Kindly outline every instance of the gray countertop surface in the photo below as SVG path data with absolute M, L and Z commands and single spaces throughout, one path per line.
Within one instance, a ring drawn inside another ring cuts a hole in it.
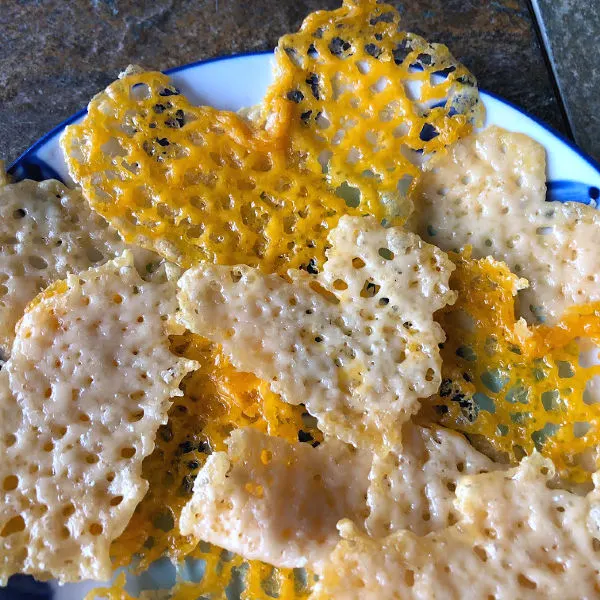
M 333 8 L 339 5 L 339 0 L 164 0 L 160 2 L 125 0 L 3 0 L 0 22 L 0 159 L 10 162 L 48 130 L 87 104 L 90 97 L 108 84 L 128 63 L 138 63 L 150 68 L 162 69 L 218 55 L 272 49 L 280 35 L 297 28 L 306 14 L 320 8 Z M 476 74 L 482 87 L 510 100 L 566 135 L 573 135 L 592 155 L 600 156 L 599 136 L 589 131 L 589 119 L 581 114 L 594 111 L 579 94 L 566 108 L 557 84 L 573 87 L 573 78 L 561 58 L 572 61 L 576 58 L 578 33 L 560 37 L 560 27 L 574 10 L 575 0 L 534 0 L 534 7 L 524 0 L 410 0 L 391 2 L 400 10 L 405 27 L 435 41 L 443 42 Z M 580 71 L 576 80 L 591 91 L 599 84 L 599 68 L 579 57 Z M 598 12 L 591 8 L 587 19 L 578 17 L 577 28 L 590 29 Z M 567 6 L 557 18 L 553 8 L 563 4 Z M 551 43 L 559 36 L 567 47 Z M 583 123 L 582 133 L 573 130 Z

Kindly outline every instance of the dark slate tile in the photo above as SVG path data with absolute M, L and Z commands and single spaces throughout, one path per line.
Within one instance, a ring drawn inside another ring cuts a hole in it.
M 86 105 L 88 99 L 113 79 L 123 67 L 132 62 L 153 68 L 163 69 L 216 55 L 273 48 L 281 34 L 296 29 L 304 16 L 314 10 L 338 7 L 339 0 L 173 0 L 153 1 L 123 0 L 3 0 L 0 20 L 0 158 L 10 161 L 53 126 Z M 407 0 L 393 2 L 403 15 L 405 26 L 433 40 L 445 43 L 476 73 L 482 86 L 508 98 L 559 129 L 563 129 L 561 116 L 532 26 L 532 22 L 524 0 L 423 0 L 416 2 Z
M 562 96 L 570 127 L 579 146 L 595 158 L 600 161 L 600 64 L 597 59 L 597 50 L 600 33 L 600 0 L 579 1 L 575 0 L 531 0 L 539 22 L 542 35 Z

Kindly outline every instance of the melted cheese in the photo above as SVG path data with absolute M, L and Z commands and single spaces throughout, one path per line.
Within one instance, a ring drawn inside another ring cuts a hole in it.
M 286 404 L 262 381 L 250 374 L 236 371 L 216 345 L 188 332 L 171 338 L 171 350 L 176 354 L 197 362 L 199 367 L 182 382 L 183 397 L 177 398 L 169 413 L 168 423 L 159 428 L 154 452 L 143 462 L 142 476 L 149 481 L 150 487 L 123 533 L 110 547 L 115 566 L 129 566 L 133 555 L 137 556 L 136 570 L 143 571 L 153 562 L 165 555 L 178 562 L 189 556 L 202 560 L 206 565 L 205 573 L 200 583 L 184 585 L 178 592 L 182 598 L 194 600 L 200 596 L 220 597 L 233 578 L 243 572 L 244 599 L 268 598 L 264 590 L 282 589 L 291 598 L 302 597 L 300 580 L 292 569 L 277 569 L 257 561 L 245 561 L 241 556 L 233 556 L 216 546 L 200 543 L 191 535 L 182 535 L 178 525 L 183 508 L 191 499 L 194 483 L 210 452 L 223 452 L 227 450 L 225 441 L 234 429 L 251 427 L 265 434 L 277 436 L 283 442 L 292 443 L 301 440 L 314 444 L 322 440 L 320 433 L 308 419 L 303 407 Z
M 179 395 L 178 384 L 195 363 L 171 355 L 164 321 L 175 309 L 175 295 L 171 284 L 144 283 L 133 266 L 131 254 L 100 267 L 72 276 L 31 305 L 18 325 L 12 354 L 2 371 L 2 409 L 11 416 L 0 421 L 2 460 L 0 476 L 3 487 L 3 501 L 0 507 L 0 580 L 3 584 L 15 572 L 31 573 L 42 580 L 53 576 L 62 582 L 84 579 L 109 579 L 112 569 L 109 553 L 110 542 L 122 532 L 149 485 L 141 476 L 142 460 L 153 451 L 155 431 L 166 418 L 171 396 Z
M 343 199 L 331 193 L 320 175 L 302 169 L 277 138 L 272 138 L 234 113 L 192 105 L 163 74 L 131 68 L 89 103 L 87 116 L 82 123 L 67 128 L 61 142 L 70 173 L 93 208 L 107 219 L 127 241 L 152 249 L 168 259 L 185 267 L 204 261 L 226 264 L 243 263 L 260 267 L 267 271 L 277 271 L 289 266 L 318 268 L 323 261 L 327 233 L 344 213 L 358 213 L 358 209 L 348 207 Z
M 407 226 L 444 250 L 459 250 L 471 245 L 474 258 L 490 256 L 507 264 L 510 270 L 529 281 L 529 287 L 519 293 L 519 311 L 531 322 L 544 321 L 551 324 L 557 321 L 569 306 L 600 301 L 600 258 L 596 248 L 600 233 L 600 213 L 595 208 L 577 203 L 545 203 L 545 156 L 543 147 L 524 135 L 491 127 L 456 143 L 448 153 L 431 161 L 419 181 L 414 194 L 415 210 Z
M 457 485 L 455 506 L 460 520 L 454 526 L 421 538 L 410 532 L 399 532 L 382 539 L 369 538 L 356 529 L 350 521 L 342 521 L 339 526 L 343 538 L 322 571 L 311 599 L 361 600 L 394 598 L 430 600 L 494 598 L 498 600 L 531 599 L 543 598 L 566 600 L 597 597 L 600 592 L 600 561 L 597 550 L 600 507 L 597 491 L 585 497 L 550 488 L 548 483 L 553 475 L 552 464 L 535 454 L 512 471 L 475 475 L 462 478 Z
M 242 265 L 231 268 L 203 264 L 186 272 L 180 281 L 181 320 L 190 330 L 219 342 L 236 367 L 253 372 L 270 383 L 271 388 L 292 404 L 304 403 L 323 431 L 352 444 L 375 447 L 399 442 L 401 424 L 418 410 L 419 400 L 436 391 L 440 381 L 440 360 L 438 346 L 444 335 L 433 319 L 433 313 L 454 298 L 447 286 L 451 265 L 444 254 L 399 228 L 384 229 L 373 220 L 344 217 L 329 238 L 332 247 L 322 274 L 313 280 L 305 274 L 289 272 L 290 281 L 276 275 L 265 276 L 258 271 Z
M 433 531 L 437 531 L 455 523 L 458 518 L 453 504 L 457 482 L 462 476 L 501 469 L 503 465 L 498 465 L 473 448 L 462 435 L 445 429 L 421 427 L 409 423 L 403 428 L 402 447 L 394 450 L 385 455 L 375 455 L 369 476 L 368 503 L 370 512 L 365 525 L 370 536 L 382 537 L 397 531 L 408 530 L 418 535 L 424 535 Z
M 332 11 L 319 11 L 308 15 L 298 32 L 282 36 L 276 49 L 274 81 L 268 90 L 263 105 L 267 127 L 277 132 L 316 174 L 325 171 L 332 188 L 350 186 L 362 202 L 363 209 L 375 215 L 382 203 L 389 219 L 399 213 L 405 217 L 408 211 L 404 195 L 412 178 L 418 174 L 420 164 L 431 152 L 438 152 L 471 130 L 471 121 L 482 119 L 483 107 L 478 98 L 475 78 L 466 68 L 455 60 L 445 46 L 429 43 L 419 36 L 399 30 L 399 14 L 392 6 L 371 0 L 360 1 L 345 0 L 340 8 Z
M 600 366 L 580 363 L 578 338 L 587 337 L 600 344 L 600 304 L 574 306 L 552 327 L 538 325 L 529 327 L 515 316 L 514 295 L 525 283 L 510 272 L 506 266 L 490 258 L 475 260 L 467 256 L 451 255 L 457 267 L 451 278 L 451 286 L 459 293 L 456 305 L 438 312 L 438 320 L 448 335 L 442 350 L 442 384 L 438 393 L 426 403 L 436 411 L 428 416 L 445 425 L 465 432 L 488 453 L 505 461 L 517 462 L 536 448 L 554 461 L 562 477 L 579 482 L 590 481 L 590 471 L 595 470 L 595 453 L 600 441 L 600 406 L 588 397 L 588 382 L 600 373 Z
M 119 255 L 125 247 L 118 234 L 102 218 L 91 211 L 79 192 L 69 190 L 57 181 L 24 181 L 14 184 L 0 185 L 0 350 L 7 359 L 14 337 L 15 326 L 30 301 L 41 291 L 56 280 L 65 278 L 68 274 L 81 271 Z
M 349 446 L 335 440 L 325 442 L 314 448 L 306 444 L 290 444 L 282 439 L 264 435 L 252 429 L 235 430 L 227 441 L 228 453 L 217 452 L 211 455 L 196 479 L 193 497 L 183 510 L 180 522 L 181 533 L 216 544 L 250 559 L 258 559 L 280 567 L 304 567 L 325 559 L 337 542 L 336 522 L 344 517 L 365 520 L 367 478 L 371 460 L 368 453 L 362 457 Z

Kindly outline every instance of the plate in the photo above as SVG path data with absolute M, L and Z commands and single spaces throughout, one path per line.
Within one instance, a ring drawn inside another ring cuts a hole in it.
M 509 130 L 525 133 L 543 145 L 547 153 L 548 200 L 577 201 L 599 207 L 600 187 L 600 166 L 560 134 L 512 104 L 488 92 L 482 91 L 481 95 L 487 112 L 485 125 L 497 125 Z M 165 71 L 192 102 L 234 111 L 260 102 L 271 79 L 272 51 L 224 57 L 194 63 Z M 59 145 L 59 139 L 66 126 L 82 120 L 86 112 L 82 110 L 53 129 L 21 155 L 9 168 L 9 173 L 17 180 L 28 178 L 37 180 L 56 178 L 66 183 L 71 183 Z M 31 598 L 65 600 L 80 600 L 90 590 L 98 586 L 98 582 L 85 582 L 60 586 L 53 582 L 38 583 L 26 576 L 15 576 L 10 580 L 8 589 L 0 589 L 0 599 L 9 598 L 13 600 Z M 148 571 L 137 577 L 129 576 L 126 590 L 135 596 L 142 590 L 168 589 L 175 584 L 176 568 L 166 558 L 153 564 Z M 185 561 L 177 570 L 184 579 L 198 580 L 201 573 L 201 566 L 194 561 Z
M 578 201 L 599 206 L 600 188 L 600 165 L 551 128 L 514 105 L 489 92 L 482 90 L 481 94 L 487 113 L 485 125 L 497 125 L 509 130 L 525 133 L 544 146 L 547 154 L 548 200 Z M 272 51 L 223 57 L 193 63 L 165 71 L 192 102 L 234 111 L 260 102 L 271 79 Z M 54 128 L 26 151 L 9 167 L 9 171 L 17 180 L 28 178 L 39 180 L 49 178 L 56 178 L 70 184 L 68 173 L 59 145 L 60 136 L 67 125 L 83 120 L 86 111 L 82 110 Z

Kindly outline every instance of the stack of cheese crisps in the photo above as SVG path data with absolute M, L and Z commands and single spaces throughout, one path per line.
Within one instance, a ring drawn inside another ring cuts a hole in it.
M 275 54 L 275 79 L 260 106 L 243 115 L 193 105 L 164 74 L 131 67 L 91 101 L 86 119 L 66 129 L 61 144 L 76 190 L 55 182 L 2 182 L 0 337 L 4 362 L 0 375 L 3 504 L 0 508 L 0 582 L 18 571 L 65 582 L 109 579 L 118 565 L 141 571 L 159 557 L 200 559 L 204 572 L 192 582 L 180 580 L 169 598 L 363 598 L 591 598 L 600 595 L 600 500 L 594 486 L 600 423 L 596 393 L 600 367 L 579 354 L 596 355 L 600 337 L 600 261 L 592 245 L 600 229 L 595 207 L 545 204 L 544 150 L 529 138 L 493 127 L 474 134 L 484 115 L 474 77 L 443 47 L 401 30 L 395 10 L 374 0 L 345 0 L 339 9 L 310 14 L 298 32 L 282 37 Z M 127 598 L 124 573 L 110 587 L 95 590 L 93 597 Z

